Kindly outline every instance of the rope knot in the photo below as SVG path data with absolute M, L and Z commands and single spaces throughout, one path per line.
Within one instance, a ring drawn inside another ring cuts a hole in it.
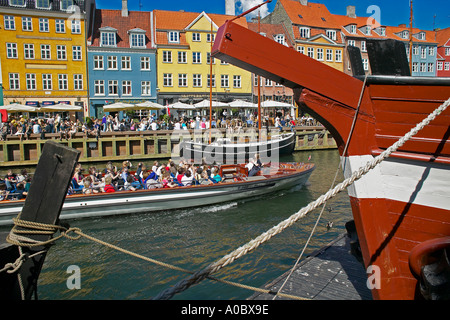
M 77 240 L 81 238 L 81 229 L 76 227 L 71 227 L 63 231 L 61 231 L 61 235 L 67 238 L 68 239 L 73 240 Z M 70 234 L 68 233 L 72 233 L 77 234 L 74 236 L 68 235 Z

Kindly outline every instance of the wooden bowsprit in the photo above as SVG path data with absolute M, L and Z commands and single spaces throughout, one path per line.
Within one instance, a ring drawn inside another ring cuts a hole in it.
M 73 174 L 75 167 L 80 155 L 78 150 L 72 149 L 52 141 L 47 141 L 45 145 L 34 175 L 32 183 L 20 216 L 20 220 L 53 225 L 58 223 L 59 217 Z M 6 271 L 0 272 L 0 299 L 15 300 L 23 299 L 28 300 L 32 298 L 33 293 L 37 294 L 37 281 L 49 246 L 27 247 L 21 247 L 5 242 L 4 233 L 0 239 L 0 271 L 7 263 L 14 263 L 21 255 L 24 259 L 19 269 L 12 273 Z M 34 234 L 28 234 L 27 238 L 33 241 L 43 242 L 51 239 L 52 235 Z M 18 230 L 22 228 L 15 226 Z

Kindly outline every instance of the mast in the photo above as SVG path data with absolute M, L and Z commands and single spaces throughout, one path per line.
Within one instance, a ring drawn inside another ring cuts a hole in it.
M 258 126 L 259 134 L 261 134 L 262 125 L 261 110 L 261 91 L 260 84 L 261 80 L 260 75 L 257 76 L 258 92 Z M 260 12 L 258 12 L 258 31 L 259 35 L 261 31 L 260 28 Z M 260 138 L 261 140 L 261 135 Z
M 212 58 L 213 38 L 213 23 L 211 18 L 211 29 L 210 48 L 210 77 L 209 82 L 210 92 L 210 96 L 209 100 L 210 104 L 209 126 L 209 144 L 211 144 L 212 140 L 211 136 L 212 132 L 212 62 L 213 56 Z
M 411 74 L 412 74 L 413 69 L 412 68 L 413 63 L 412 59 L 413 55 L 413 36 L 412 38 L 413 30 L 413 0 L 410 0 L 410 20 L 409 45 L 409 58 Z

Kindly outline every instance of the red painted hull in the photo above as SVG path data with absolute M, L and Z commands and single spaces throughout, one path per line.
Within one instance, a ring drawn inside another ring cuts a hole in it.
M 365 88 L 362 81 L 342 73 L 244 28 L 229 22 L 219 29 L 213 51 L 216 57 L 294 89 L 296 100 L 300 107 L 318 120 L 330 130 L 337 142 L 342 156 L 348 160 L 348 166 L 344 171 L 346 177 L 379 154 L 402 137 L 450 97 L 450 80 L 422 79 L 407 77 L 370 77 Z M 379 267 L 380 283 L 372 291 L 375 299 L 411 299 L 420 298 L 417 275 L 412 273 L 409 259 L 417 246 L 434 239 L 450 239 L 450 109 L 447 110 L 393 154 L 391 158 L 349 189 L 353 214 L 366 268 L 373 266 Z M 343 153 L 351 132 L 353 120 L 360 100 L 360 109 L 347 152 Z

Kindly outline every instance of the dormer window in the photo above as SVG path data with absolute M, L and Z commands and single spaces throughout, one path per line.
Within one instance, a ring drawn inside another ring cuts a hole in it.
M 275 41 L 283 45 L 286 45 L 285 36 L 284 34 L 279 34 L 274 36 L 275 40 Z
M 25 0 L 9 0 L 9 5 L 12 6 L 16 6 L 25 7 Z
M 336 30 L 327 30 L 326 33 L 327 37 L 332 40 L 335 41 L 337 40 L 337 35 Z
M 404 39 L 409 39 L 409 31 L 404 31 L 401 33 L 401 37 Z
M 380 26 L 379 31 L 380 36 L 386 36 L 386 29 L 385 27 L 381 27 Z
M 70 9 L 71 9 L 71 8 L 74 4 L 73 5 L 73 0 L 60 0 L 60 9 L 66 11 Z
M 179 43 L 180 41 L 179 32 L 177 31 L 172 31 L 168 32 L 168 39 L 169 43 Z
M 130 38 L 130 47 L 133 48 L 145 48 L 146 44 L 145 41 L 145 37 L 146 31 L 138 28 L 128 31 Z
M 421 33 L 417 34 L 417 39 L 420 40 L 426 40 L 426 33 L 424 32 L 419 32 Z
M 36 8 L 41 9 L 50 9 L 50 5 L 49 0 L 37 0 L 36 3 Z
M 303 38 L 310 38 L 310 28 L 306 27 L 300 27 L 299 29 L 300 33 L 300 37 Z
M 357 28 L 357 26 L 355 25 L 350 25 L 349 29 L 351 34 L 356 34 Z
M 371 33 L 371 26 L 366 26 L 366 35 L 369 35 L 370 37 Z
M 117 45 L 116 39 L 117 29 L 110 27 L 99 28 L 100 32 L 100 46 L 105 47 L 116 47 Z

